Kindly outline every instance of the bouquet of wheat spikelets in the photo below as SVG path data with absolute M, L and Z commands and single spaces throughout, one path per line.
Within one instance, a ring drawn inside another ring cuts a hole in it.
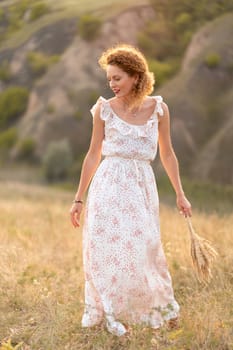
M 199 282 L 209 282 L 212 277 L 211 268 L 212 261 L 215 260 L 218 254 L 217 252 L 212 246 L 210 242 L 197 234 L 194 229 L 192 225 L 190 217 L 186 217 L 190 234 L 191 244 L 191 255 L 194 269 Z

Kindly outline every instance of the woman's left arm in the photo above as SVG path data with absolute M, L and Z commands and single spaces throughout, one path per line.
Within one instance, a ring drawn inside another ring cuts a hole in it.
M 177 158 L 173 149 L 171 140 L 170 131 L 170 116 L 168 107 L 164 102 L 162 107 L 164 112 L 163 116 L 159 118 L 159 144 L 160 158 L 163 165 L 174 189 L 176 193 L 176 198 L 177 206 L 181 214 L 182 214 L 186 217 L 192 215 L 191 207 L 190 203 L 186 197 L 182 187 L 179 171 L 179 166 Z

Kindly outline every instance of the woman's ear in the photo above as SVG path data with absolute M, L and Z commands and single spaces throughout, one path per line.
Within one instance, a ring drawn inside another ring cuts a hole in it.
M 135 74 L 134 77 L 134 84 L 136 85 L 137 84 L 139 79 L 139 75 L 137 74 Z

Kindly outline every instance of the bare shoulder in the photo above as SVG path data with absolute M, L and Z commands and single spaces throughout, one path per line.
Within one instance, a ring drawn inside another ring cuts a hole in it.
M 152 113 L 156 106 L 156 102 L 154 98 L 151 96 L 146 96 L 141 106 L 141 111 L 145 113 L 150 113 L 148 114 Z
M 105 101 L 111 102 L 116 100 L 116 97 L 112 97 L 108 99 Z
M 166 102 L 165 104 L 164 100 L 161 104 L 165 117 L 167 115 L 169 115 L 169 108 L 167 104 Z
M 145 101 L 144 99 L 144 104 L 145 108 L 150 108 L 155 107 L 157 102 L 154 96 L 146 96 Z

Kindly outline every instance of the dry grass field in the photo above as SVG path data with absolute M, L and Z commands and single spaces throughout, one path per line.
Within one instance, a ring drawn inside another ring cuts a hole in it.
M 212 350 L 233 350 L 233 255 L 232 240 L 233 214 L 221 215 L 194 211 L 193 222 L 197 232 L 213 242 L 219 253 L 219 258 L 213 270 L 214 278 L 208 286 L 198 284 L 193 272 L 189 252 L 189 237 L 185 220 L 180 216 L 176 209 L 161 205 L 161 227 L 163 243 L 173 281 L 176 297 L 181 307 L 181 324 L 178 330 L 169 331 L 164 327 L 154 335 L 149 328 L 134 327 L 130 336 L 119 338 L 107 333 L 104 328 L 82 329 L 80 323 L 83 307 L 82 241 L 80 229 L 73 229 L 69 221 L 69 207 L 74 193 L 40 186 L 1 182 L 0 187 L 0 350 L 7 350 L 111 350 L 127 349 L 132 350 L 197 350 L 201 349 Z

